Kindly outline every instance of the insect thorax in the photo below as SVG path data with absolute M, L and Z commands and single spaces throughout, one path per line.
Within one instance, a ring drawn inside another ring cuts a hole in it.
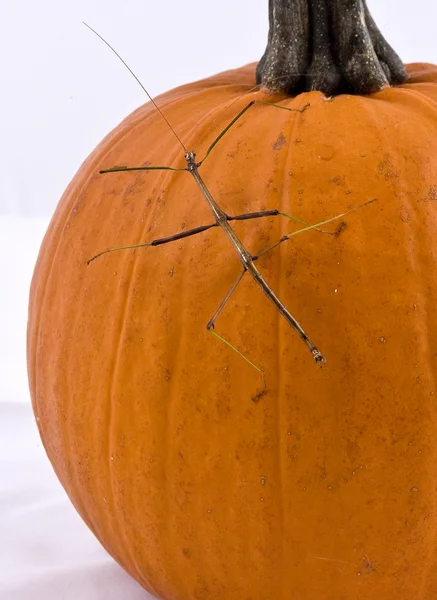
M 191 152 L 186 152 L 185 157 L 186 162 L 188 170 L 193 170 L 193 168 L 197 166 L 195 161 L 196 157 L 196 153 L 193 151 L 189 151 Z

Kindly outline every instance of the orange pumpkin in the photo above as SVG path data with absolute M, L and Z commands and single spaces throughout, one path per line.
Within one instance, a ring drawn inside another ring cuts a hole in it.
M 265 371 L 266 391 L 256 403 L 251 400 L 263 387 L 259 374 L 231 349 L 208 334 L 204 327 L 242 268 L 232 247 L 218 228 L 162 246 L 109 253 L 87 267 L 86 260 L 105 247 L 143 242 L 211 222 L 209 209 L 188 173 L 145 172 L 99 175 L 99 169 L 119 164 L 184 166 L 183 152 L 151 104 L 139 108 L 108 135 L 82 166 L 61 199 L 41 248 L 31 288 L 28 333 L 28 367 L 33 406 L 44 445 L 58 477 L 81 516 L 111 555 L 147 589 L 161 598 L 175 600 L 352 600 L 434 599 L 437 592 L 437 517 L 435 501 L 437 490 L 436 343 L 437 337 L 437 66 L 411 64 L 409 83 L 364 97 L 341 95 L 328 102 L 318 91 L 276 101 L 290 107 L 311 106 L 300 115 L 257 104 L 224 136 L 200 170 L 218 203 L 230 214 L 277 208 L 314 224 L 376 197 L 379 201 L 347 216 L 347 226 L 338 237 L 309 230 L 261 257 L 257 263 L 275 291 L 310 334 L 329 362 L 318 370 L 303 344 L 249 278 L 243 281 L 216 322 L 216 329 Z M 186 145 L 201 156 L 213 139 L 250 99 L 267 97 L 253 91 L 254 65 L 175 89 L 157 100 Z M 254 254 L 293 228 L 284 217 L 236 222 L 234 226 Z M 245 93 L 229 110 L 228 104 Z

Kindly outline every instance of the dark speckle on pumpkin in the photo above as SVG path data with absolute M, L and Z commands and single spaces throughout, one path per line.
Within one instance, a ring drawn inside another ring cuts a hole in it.
M 437 185 L 433 185 L 429 188 L 428 195 L 428 199 L 429 201 L 433 201 L 437 200 Z
M 282 132 L 281 132 L 278 137 L 276 141 L 274 142 L 272 146 L 273 150 L 277 151 L 284 147 L 286 144 L 286 139 Z

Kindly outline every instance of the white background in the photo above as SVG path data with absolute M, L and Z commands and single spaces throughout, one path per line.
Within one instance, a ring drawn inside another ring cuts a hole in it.
M 73 0 L 15 0 L 3 3 L 0 25 L 0 378 L 0 600 L 110 600 L 151 598 L 106 555 L 70 506 L 51 469 L 40 444 L 30 409 L 25 358 L 25 336 L 28 290 L 39 243 L 59 197 L 85 157 L 120 120 L 145 100 L 142 90 L 107 47 L 80 23 L 84 20 L 98 30 L 121 53 L 153 96 L 181 84 L 260 59 L 267 37 L 267 0 L 168 0 L 162 3 L 149 0 Z M 369 0 L 368 4 L 377 24 L 405 62 L 421 61 L 437 63 L 437 3 L 424 0 Z
M 36 215 L 50 215 L 63 191 L 81 163 L 102 138 L 122 119 L 145 100 L 142 90 L 118 60 L 103 43 L 81 24 L 86 21 L 106 38 L 128 62 L 153 96 L 179 85 L 260 59 L 264 50 L 267 37 L 267 0 L 105 0 L 14 0 L 2 2 L 2 17 L 0 21 L 1 90 L 0 97 L 0 213 L 15 212 Z M 437 4 L 434 0 L 369 0 L 368 4 L 378 25 L 405 62 L 420 61 L 437 63 L 437 44 L 436 40 Z

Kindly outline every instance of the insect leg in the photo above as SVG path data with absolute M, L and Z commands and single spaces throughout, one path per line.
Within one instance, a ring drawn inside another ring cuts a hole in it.
M 234 292 L 247 270 L 243 270 L 240 274 L 237 279 L 232 286 L 208 323 L 206 327 L 208 331 L 228 346 L 233 350 L 240 356 L 250 365 L 262 374 L 265 389 L 264 373 L 261 368 L 256 365 L 249 359 L 239 350 L 225 338 L 214 330 L 215 321 L 225 306 L 233 292 Z
M 331 235 L 338 235 L 346 224 L 343 221 L 340 225 L 335 231 L 329 231 L 320 229 L 315 226 L 311 226 L 311 224 L 307 222 L 288 214 L 278 210 L 277 208 L 272 210 L 241 214 L 236 216 L 228 217 L 227 221 L 240 220 L 246 220 L 270 216 L 279 216 L 277 215 L 285 216 L 291 220 L 306 226 L 310 226 L 319 232 Z
M 109 168 L 100 170 L 99 173 L 104 174 L 115 172 L 143 171 L 163 170 L 178 171 L 186 171 L 186 168 L 180 168 L 165 166 L 141 166 L 137 167 L 119 166 L 118 165 Z
M 200 233 L 214 227 L 218 226 L 217 221 L 215 223 L 195 228 L 185 231 L 177 233 L 167 237 L 155 239 L 150 242 L 124 246 L 120 246 L 107 249 L 97 254 L 87 261 L 88 265 L 93 261 L 101 256 L 110 252 L 121 250 L 134 249 L 143 247 L 147 247 L 156 246 L 164 244 L 191 236 Z
M 246 220 L 270 216 L 276 216 L 282 213 L 276 209 L 273 210 L 256 212 L 248 213 L 243 214 L 234 216 L 228 216 L 227 219 L 228 221 L 241 220 Z
M 214 329 L 214 325 L 216 320 L 220 313 L 223 309 L 230 297 L 235 290 L 238 285 L 246 272 L 244 269 L 240 274 L 237 279 L 232 286 L 210 320 L 208 322 L 206 326 L 207 330 Z
M 366 202 L 361 205 L 352 208 L 343 213 L 337 215 L 329 219 L 323 221 L 319 223 L 313 225 L 309 225 L 296 231 L 284 236 L 278 241 L 270 245 L 253 257 L 254 261 L 282 243 L 301 233 L 313 229 L 317 230 L 321 226 L 343 217 L 352 212 L 356 210 L 364 207 L 376 201 L 376 199 L 371 200 Z M 342 223 L 340 227 L 337 231 L 341 231 L 345 225 Z M 286 216 L 289 218 L 293 218 L 285 213 L 280 213 L 284 216 Z M 326 232 L 322 231 L 325 233 L 332 233 L 330 232 Z M 337 232 L 333 232 L 334 234 Z
M 310 106 L 309 102 L 301 108 L 291 108 L 282 106 L 278 104 L 265 101 L 257 100 L 252 100 L 238 113 L 216 138 L 209 147 L 204 157 L 196 166 L 200 166 L 205 160 L 209 155 L 213 149 L 217 144 L 229 130 L 245 113 L 251 107 L 256 104 L 261 104 L 276 107 L 280 109 L 286 110 L 290 112 L 298 112 L 302 113 L 306 108 Z

